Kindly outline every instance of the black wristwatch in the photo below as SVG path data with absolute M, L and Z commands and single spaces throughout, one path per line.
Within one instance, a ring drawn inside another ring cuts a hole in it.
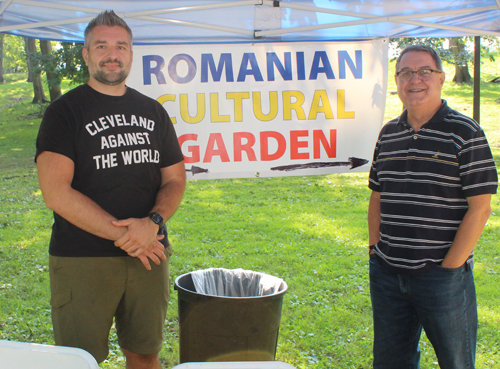
M 163 225 L 163 218 L 160 214 L 156 212 L 153 212 L 148 215 L 151 220 L 161 228 Z

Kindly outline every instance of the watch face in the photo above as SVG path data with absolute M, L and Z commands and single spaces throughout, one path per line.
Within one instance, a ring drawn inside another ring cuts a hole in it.
M 163 221 L 163 218 L 158 213 L 154 212 L 149 215 L 152 221 L 157 224 L 160 225 L 162 225 Z

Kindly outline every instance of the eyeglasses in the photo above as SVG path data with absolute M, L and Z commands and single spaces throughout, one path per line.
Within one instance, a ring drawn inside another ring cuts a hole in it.
M 425 81 L 430 79 L 432 75 L 432 73 L 444 73 L 441 71 L 428 68 L 424 68 L 426 69 L 421 69 L 416 71 L 406 70 L 400 71 L 396 73 L 396 76 L 403 82 L 407 82 L 411 80 L 413 76 L 413 73 L 417 75 L 421 81 Z

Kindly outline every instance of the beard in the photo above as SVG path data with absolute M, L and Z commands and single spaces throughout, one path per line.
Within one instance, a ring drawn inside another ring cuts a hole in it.
M 125 81 L 128 76 L 128 72 L 122 69 L 118 72 L 110 72 L 106 73 L 101 69 L 97 69 L 91 76 L 99 82 L 111 86 L 118 85 Z M 102 68 L 106 63 L 114 63 L 118 64 L 120 68 L 123 68 L 123 63 L 115 59 L 115 60 L 108 59 L 100 62 L 98 66 Z

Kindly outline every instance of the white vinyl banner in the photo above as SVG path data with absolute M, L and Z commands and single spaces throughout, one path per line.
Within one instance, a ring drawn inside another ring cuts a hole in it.
M 188 177 L 192 179 L 325 174 L 353 171 L 368 171 L 377 137 L 383 121 L 387 85 L 388 59 L 388 39 L 370 41 L 338 42 L 227 44 L 207 44 L 134 46 L 134 62 L 127 84 L 160 102 L 171 117 L 184 155 Z

